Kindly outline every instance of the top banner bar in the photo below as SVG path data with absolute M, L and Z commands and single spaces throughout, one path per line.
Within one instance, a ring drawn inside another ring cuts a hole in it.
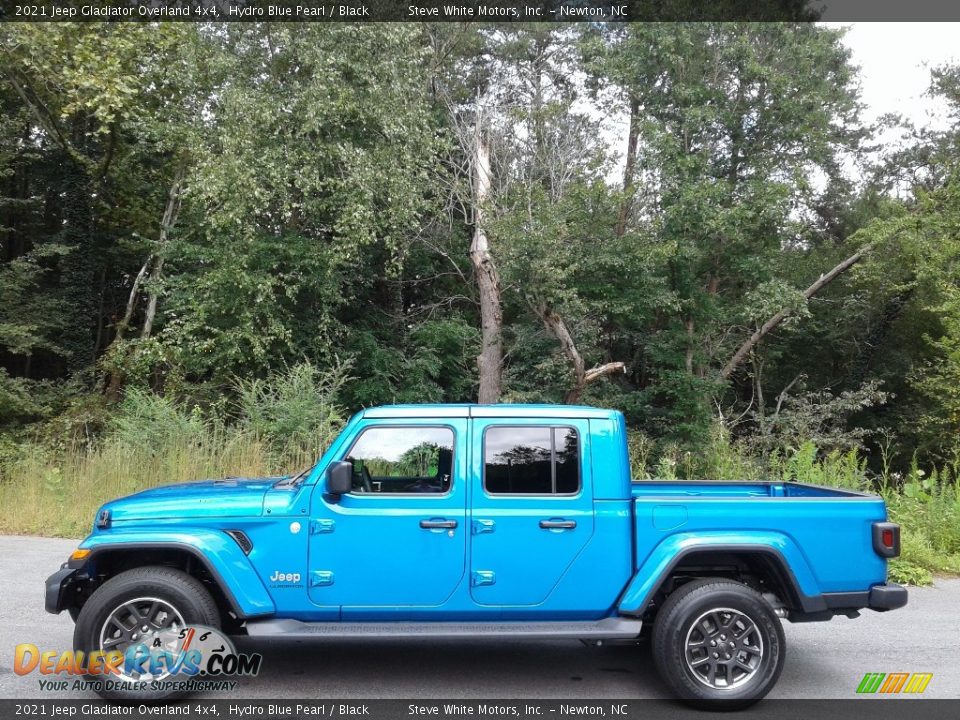
M 0 22 L 86 22 L 109 21 L 145 22 L 168 21 L 191 22 L 499 22 L 594 23 L 698 21 L 776 21 L 799 22 L 827 21 L 842 22 L 865 21 L 960 21 L 960 0 L 817 0 L 548 0 L 540 3 L 535 0 L 45 0 L 0 0 Z

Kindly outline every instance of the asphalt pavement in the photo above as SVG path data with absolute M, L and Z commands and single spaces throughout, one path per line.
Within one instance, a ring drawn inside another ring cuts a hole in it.
M 244 681 L 230 696 L 257 699 L 332 698 L 340 699 L 599 698 L 668 698 L 645 645 L 587 647 L 576 641 L 497 642 L 409 641 L 286 641 L 244 638 L 238 642 L 239 649 L 264 654 L 261 675 Z M 785 669 L 770 698 L 851 698 L 865 672 L 933 672 L 924 697 L 960 699 L 960 579 L 938 579 L 933 587 L 910 588 L 910 600 L 906 608 L 884 614 L 867 611 L 858 619 L 835 618 L 827 623 L 785 624 L 788 651 Z M 91 692 L 40 692 L 36 673 L 20 677 L 13 672 L 14 647 L 20 643 L 33 643 L 43 650 L 69 650 L 74 626 L 68 615 L 51 616 L 43 610 L 43 582 L 77 545 L 75 540 L 0 536 L 0 698 L 95 698 Z

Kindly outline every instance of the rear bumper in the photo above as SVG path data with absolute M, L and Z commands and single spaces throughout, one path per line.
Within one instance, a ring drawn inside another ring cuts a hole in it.
M 828 620 L 837 615 L 844 615 L 851 618 L 858 617 L 860 610 L 868 608 L 879 612 L 883 612 L 900 608 L 906 605 L 908 600 L 907 589 L 895 583 L 885 583 L 872 586 L 869 590 L 850 592 L 827 593 L 812 599 L 811 608 L 800 611 L 791 611 L 787 617 L 793 622 L 807 622 Z
M 908 593 L 906 588 L 894 583 L 885 583 L 887 584 L 873 586 L 869 592 L 868 601 L 868 607 L 877 611 L 886 611 L 900 608 L 906 605 L 908 600 Z
M 74 577 L 77 572 L 76 568 L 62 568 L 46 579 L 45 600 L 45 608 L 47 612 L 54 614 L 58 614 L 66 608 L 65 599 L 69 590 L 74 584 Z

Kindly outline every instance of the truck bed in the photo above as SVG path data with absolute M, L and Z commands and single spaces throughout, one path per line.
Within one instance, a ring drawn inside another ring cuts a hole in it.
M 635 528 L 636 566 L 644 576 L 657 577 L 672 563 L 689 551 L 710 547 L 734 550 L 760 543 L 768 548 L 791 568 L 800 591 L 807 596 L 863 590 L 886 580 L 886 561 L 873 550 L 871 528 L 873 523 L 887 520 L 883 500 L 879 496 L 849 490 L 786 482 L 692 481 L 640 481 L 632 483 L 631 490 Z

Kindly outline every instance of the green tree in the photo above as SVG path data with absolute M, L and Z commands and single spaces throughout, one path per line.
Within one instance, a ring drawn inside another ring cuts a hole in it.
M 838 32 L 814 25 L 697 23 L 661 26 L 631 25 L 585 38 L 585 53 L 598 94 L 628 115 L 627 156 L 616 233 L 636 235 L 635 252 L 661 254 L 659 273 L 666 280 L 652 317 L 638 318 L 648 328 L 642 351 L 646 367 L 633 370 L 643 389 L 643 403 L 685 435 L 703 433 L 713 408 L 703 399 L 719 392 L 718 373 L 745 337 L 778 309 L 805 304 L 790 268 L 796 258 L 821 243 L 816 221 L 817 175 L 837 176 L 843 152 L 855 147 L 859 136 L 854 72 Z
M 168 282 L 162 337 L 178 353 L 189 373 L 199 377 L 237 372 L 261 372 L 284 361 L 305 357 L 327 362 L 339 351 L 349 352 L 349 330 L 340 322 L 354 303 L 368 302 L 381 278 L 395 277 L 402 269 L 426 201 L 433 140 L 420 45 L 414 28 L 397 26 L 313 26 L 237 25 L 207 39 L 217 45 L 213 62 L 219 69 L 218 84 L 205 110 L 207 130 L 198 136 L 184 214 L 187 219 L 170 252 L 175 269 Z
M 147 219 L 156 190 L 158 155 L 152 141 L 141 132 L 144 122 L 156 112 L 169 78 L 164 76 L 165 60 L 187 28 L 64 23 L 44 27 L 25 23 L 5 25 L 0 34 L 0 100 L 4 105 L 0 159 L 7 182 L 3 192 L 4 262 L 0 284 L 22 300 L 0 341 L 24 361 L 19 371 L 28 377 L 58 377 L 67 371 L 91 379 L 94 360 L 109 343 L 116 300 L 123 287 L 131 250 L 148 226 Z

